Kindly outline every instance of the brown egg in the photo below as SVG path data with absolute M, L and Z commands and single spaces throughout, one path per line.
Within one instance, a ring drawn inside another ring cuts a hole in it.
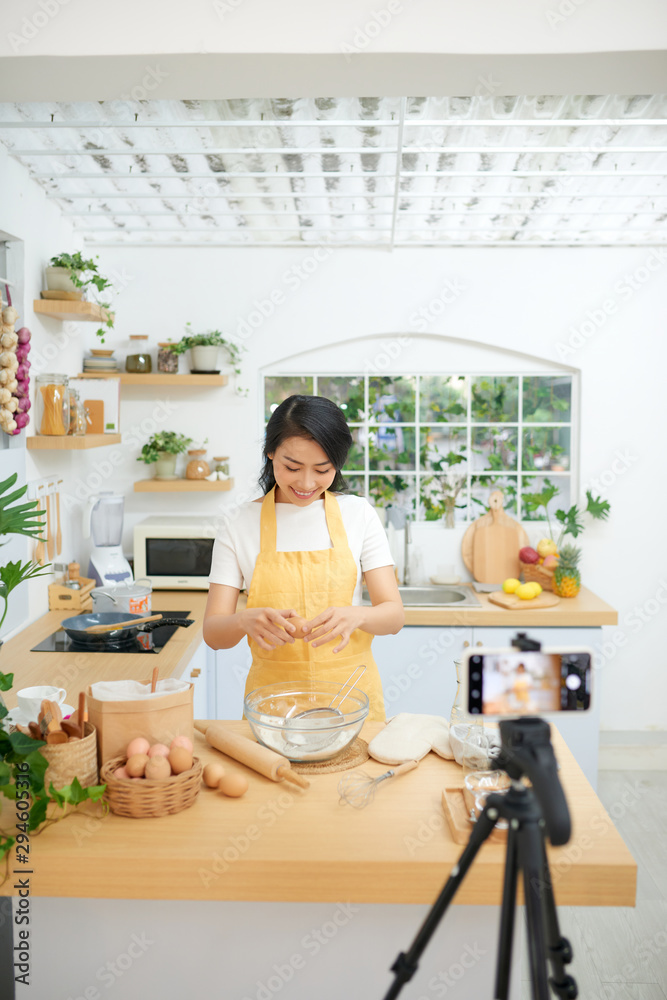
M 158 756 L 168 757 L 169 753 L 169 747 L 162 743 L 156 743 L 150 747 L 147 753 L 150 758 Z
M 128 760 L 125 766 L 127 773 L 130 777 L 141 777 L 144 775 L 146 765 L 149 759 L 146 753 L 138 753 L 131 756 Z
M 187 737 L 183 735 L 179 735 L 174 738 L 171 742 L 170 747 L 170 751 L 177 747 L 183 747 L 189 751 L 192 755 L 193 749 L 193 744 L 191 740 Z
M 192 768 L 193 764 L 193 756 L 185 747 L 174 747 L 170 752 L 168 760 L 174 774 L 179 774 Z
M 299 616 L 294 616 L 287 619 L 290 623 L 296 626 L 295 632 L 290 632 L 290 630 L 286 630 L 295 639 L 303 639 L 304 637 L 303 627 L 306 623 L 306 619 Z
M 229 797 L 240 797 L 246 792 L 249 786 L 246 778 L 240 774 L 230 774 L 222 776 L 218 784 L 218 788 L 220 792 Z
M 135 755 L 140 754 L 144 755 L 149 753 L 150 744 L 148 740 L 142 737 L 137 737 L 129 742 L 126 749 L 126 756 L 129 758 Z
M 128 779 L 129 776 L 125 767 L 120 765 L 114 772 L 114 777 L 120 779 Z
M 224 777 L 225 773 L 224 767 L 220 764 L 216 763 L 208 763 L 203 770 L 203 779 L 208 788 L 214 788 L 218 787 L 220 780 Z
M 145 769 L 145 778 L 151 780 L 157 780 L 161 781 L 170 778 L 172 773 L 170 764 L 167 758 L 161 755 L 158 755 L 148 759 Z

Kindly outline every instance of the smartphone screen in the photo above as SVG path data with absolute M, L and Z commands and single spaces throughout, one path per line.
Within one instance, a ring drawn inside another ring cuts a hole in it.
M 502 650 L 498 651 L 468 652 L 467 657 L 467 713 L 499 716 L 534 715 L 564 711 L 584 711 L 590 707 L 591 689 L 591 653 L 583 650 L 554 652 Z

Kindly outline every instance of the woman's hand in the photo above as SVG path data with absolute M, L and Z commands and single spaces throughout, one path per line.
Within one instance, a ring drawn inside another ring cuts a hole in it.
M 366 608 L 359 606 L 348 606 L 346 607 L 331 607 L 304 625 L 304 642 L 310 642 L 315 647 L 323 645 L 341 637 L 342 641 L 333 649 L 333 653 L 337 653 L 348 644 L 352 632 L 364 624 Z
M 298 617 L 296 611 L 290 609 L 280 611 L 269 607 L 246 609 L 238 614 L 241 621 L 244 632 L 262 648 L 269 651 L 286 643 L 295 643 L 292 634 L 295 630 L 295 625 L 288 620 L 293 617 Z

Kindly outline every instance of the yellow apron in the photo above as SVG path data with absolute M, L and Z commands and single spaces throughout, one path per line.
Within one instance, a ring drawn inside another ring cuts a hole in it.
M 262 501 L 260 524 L 260 552 L 255 565 L 247 600 L 247 608 L 270 607 L 278 610 L 293 609 L 308 621 L 330 607 L 351 606 L 357 579 L 357 566 L 349 546 L 338 502 L 331 492 L 324 492 L 324 505 L 327 524 L 333 547 L 321 550 L 277 551 L 277 529 L 274 487 Z M 248 636 L 248 641 L 253 658 L 245 689 L 246 694 L 257 687 L 282 681 L 313 681 L 342 685 L 357 665 L 366 664 L 366 671 L 357 687 L 368 695 L 370 706 L 368 719 L 385 721 L 385 713 L 381 679 L 371 652 L 372 635 L 357 628 L 351 635 L 347 646 L 339 653 L 332 653 L 336 640 L 315 648 L 299 639 L 267 651 Z

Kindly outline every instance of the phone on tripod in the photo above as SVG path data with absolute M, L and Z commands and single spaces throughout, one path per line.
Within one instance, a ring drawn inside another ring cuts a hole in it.
M 465 651 L 462 663 L 463 707 L 468 714 L 499 718 L 533 715 L 546 716 L 564 711 L 587 711 L 591 705 L 592 669 L 592 650 L 582 647 L 569 647 L 523 651 L 516 649 L 489 649 L 476 647 Z

